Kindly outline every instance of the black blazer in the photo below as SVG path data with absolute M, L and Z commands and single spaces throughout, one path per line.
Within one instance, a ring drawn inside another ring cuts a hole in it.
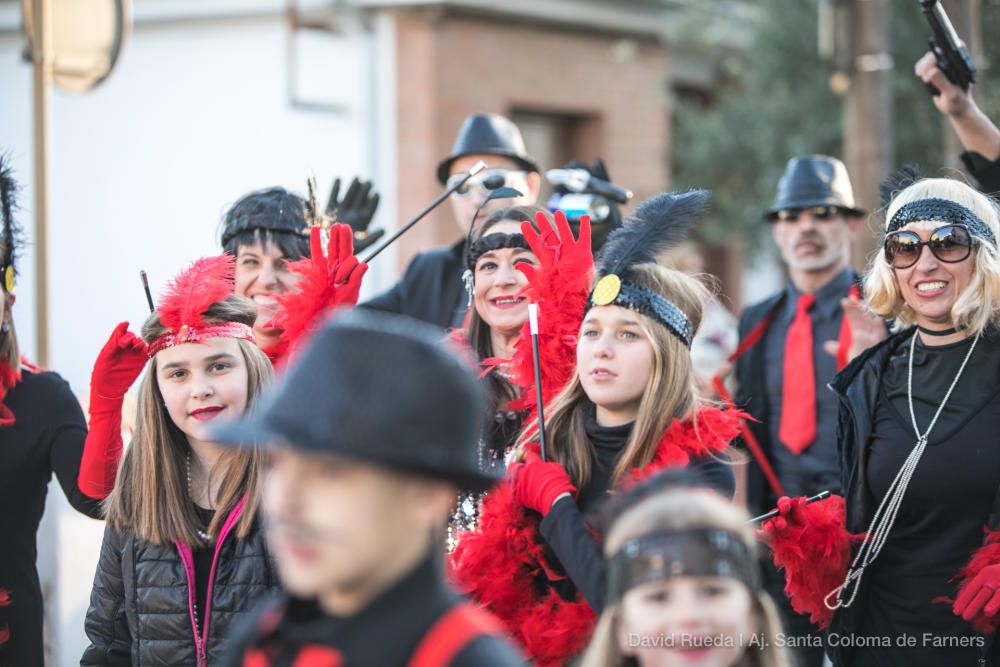
M 445 328 L 460 328 L 467 309 L 468 296 L 463 284 L 465 240 L 457 244 L 417 254 L 411 261 L 399 282 L 382 294 L 359 306 L 384 312 L 402 314 Z

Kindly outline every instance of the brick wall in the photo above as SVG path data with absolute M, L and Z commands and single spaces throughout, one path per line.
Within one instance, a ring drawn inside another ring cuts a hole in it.
M 636 202 L 668 186 L 669 112 L 666 93 L 668 59 L 661 44 L 594 33 L 446 13 L 439 9 L 394 9 L 397 60 L 399 164 L 399 207 L 401 224 L 429 203 L 440 190 L 434 175 L 437 163 L 449 153 L 457 130 L 466 116 L 476 112 L 494 112 L 509 115 L 515 111 L 572 115 L 581 118 L 572 141 L 580 159 L 604 158 L 615 180 L 635 190 Z M 400 241 L 400 268 L 404 267 L 416 251 L 456 241 L 460 237 L 446 203 Z M 562 165 L 542 165 L 543 169 Z

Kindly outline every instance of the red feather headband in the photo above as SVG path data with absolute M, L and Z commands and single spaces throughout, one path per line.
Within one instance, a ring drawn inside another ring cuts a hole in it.
M 235 279 L 235 258 L 228 254 L 198 259 L 169 283 L 157 309 L 161 324 L 171 330 L 150 343 L 148 353 L 151 357 L 161 350 L 184 343 L 199 342 L 215 337 L 226 337 L 255 341 L 251 327 L 238 322 L 206 323 L 202 316 L 214 303 L 225 300 L 233 291 Z

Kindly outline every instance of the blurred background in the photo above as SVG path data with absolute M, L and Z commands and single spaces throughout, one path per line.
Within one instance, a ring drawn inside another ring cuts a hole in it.
M 307 175 L 315 173 L 323 197 L 335 176 L 370 178 L 383 198 L 373 226 L 393 230 L 424 207 L 440 190 L 433 173 L 468 113 L 500 112 L 520 125 L 529 151 L 546 169 L 601 156 L 614 181 L 635 191 L 634 203 L 665 189 L 705 187 L 715 190 L 716 208 L 697 235 L 705 251 L 706 270 L 720 277 L 724 303 L 733 311 L 776 290 L 784 279 L 761 219 L 788 157 L 816 152 L 839 156 L 847 162 L 861 206 L 876 210 L 878 182 L 897 165 L 914 161 L 930 173 L 958 169 L 958 145 L 912 70 L 931 34 L 915 0 L 133 0 L 44 0 L 52 23 L 43 37 L 30 20 L 43 0 L 0 0 L 0 150 L 8 152 L 22 186 L 20 220 L 27 232 L 14 316 L 26 356 L 62 374 L 85 403 L 90 368 L 110 329 L 123 318 L 138 324 L 147 313 L 138 270 L 148 271 L 154 295 L 169 277 L 194 257 L 218 252 L 218 221 L 229 204 L 248 191 L 277 184 L 304 193 Z M 39 563 L 47 599 L 49 665 L 76 665 L 85 643 L 82 627 L 103 527 L 73 512 L 55 487 L 41 529 Z M 987 0 L 944 0 L 944 5 L 980 68 L 975 97 L 994 120 L 1000 111 L 993 60 L 1000 45 L 986 38 L 1000 28 L 1000 3 Z M 444 206 L 373 263 L 361 298 L 390 286 L 415 252 L 454 241 L 459 233 Z M 75 51 L 91 32 L 112 47 L 88 61 Z M 52 61 L 56 81 L 48 81 L 32 63 L 43 50 Z M 861 235 L 855 257 L 858 269 L 874 246 L 874 235 Z

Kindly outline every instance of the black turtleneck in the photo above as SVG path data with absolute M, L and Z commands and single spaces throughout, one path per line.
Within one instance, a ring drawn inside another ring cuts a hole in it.
M 600 614 L 605 603 L 606 583 L 605 565 L 598 538 L 587 519 L 600 509 L 611 490 L 613 473 L 634 426 L 634 422 L 619 426 L 600 426 L 592 410 L 584 415 L 584 427 L 594 455 L 590 480 L 579 492 L 576 501 L 568 497 L 557 502 L 542 520 L 539 527 L 541 534 L 572 582 L 596 613 Z M 724 457 L 693 459 L 687 467 L 704 480 L 706 486 L 731 499 L 734 493 L 735 483 L 731 466 Z
M 378 665 L 388 667 L 406 667 L 424 638 L 444 614 L 464 601 L 444 584 L 441 568 L 442 554 L 434 551 L 394 585 L 374 599 L 368 606 L 350 617 L 333 617 L 324 613 L 316 601 L 293 598 L 270 602 L 259 609 L 252 624 L 234 640 L 228 666 L 242 666 L 245 653 L 254 647 L 265 648 L 270 657 L 268 667 L 288 667 L 297 664 L 304 648 L 316 645 L 333 649 L 341 656 L 344 665 Z M 510 645 L 497 636 L 480 636 L 472 641 L 448 663 L 452 667 L 511 667 L 524 664 Z M 260 631 L 269 614 L 281 613 L 277 627 L 269 631 Z

